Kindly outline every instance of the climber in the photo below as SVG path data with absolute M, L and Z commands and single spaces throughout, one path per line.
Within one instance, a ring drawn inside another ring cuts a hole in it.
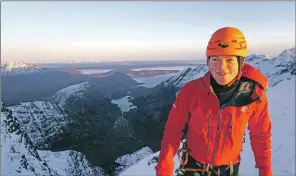
M 268 83 L 268 79 L 259 71 L 249 64 L 245 63 L 245 58 L 248 52 L 247 43 L 244 35 L 239 29 L 232 27 L 223 27 L 214 32 L 209 40 L 206 52 L 207 65 L 209 70 L 204 76 L 188 82 L 181 88 L 170 111 L 165 127 L 157 166 L 156 167 L 156 176 L 172 176 L 174 173 L 174 163 L 173 159 L 177 153 L 180 160 L 180 165 L 177 169 L 177 174 L 186 176 L 203 175 L 238 176 L 241 159 L 240 155 L 242 150 L 244 137 L 246 129 L 248 129 L 252 148 L 255 159 L 255 168 L 258 168 L 258 176 L 269 176 L 273 175 L 272 171 L 271 156 L 271 121 L 268 109 L 268 101 L 266 91 Z M 181 148 L 179 149 L 182 140 L 182 136 L 185 136 L 185 141 Z

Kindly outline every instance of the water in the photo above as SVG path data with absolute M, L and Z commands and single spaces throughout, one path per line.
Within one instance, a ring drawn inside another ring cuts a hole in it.
M 84 74 L 100 74 L 105 73 L 116 69 L 83 69 L 81 70 L 77 70 Z
M 139 77 L 133 78 L 135 80 L 139 83 L 143 83 L 142 84 L 138 86 L 141 86 L 149 88 L 154 87 L 161 83 L 161 82 L 166 80 L 175 75 L 179 73 L 177 72 L 178 73 L 174 73 L 168 74 L 160 75 L 145 77 Z
M 133 69 L 130 69 L 134 71 L 149 70 L 178 70 L 180 71 L 188 68 L 189 67 L 194 68 L 197 66 L 168 66 L 164 67 L 145 67 Z M 83 73 L 84 74 L 100 74 L 105 73 L 116 69 L 80 69 L 82 70 L 77 70 Z
M 197 66 L 167 66 L 165 67 L 147 67 L 132 69 L 130 69 L 134 71 L 149 70 L 183 70 L 188 68 L 189 67 L 194 68 Z

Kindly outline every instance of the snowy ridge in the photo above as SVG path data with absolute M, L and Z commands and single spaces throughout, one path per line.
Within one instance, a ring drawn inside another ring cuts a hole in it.
M 65 105 L 66 102 L 69 97 L 74 96 L 82 97 L 84 92 L 90 88 L 91 87 L 89 83 L 87 82 L 82 83 L 73 85 L 72 85 L 60 90 L 57 92 L 52 96 L 52 100 L 61 107 Z
M 208 68 L 206 64 L 201 64 L 197 66 L 197 67 L 193 69 L 190 67 L 187 69 L 173 76 L 167 80 L 165 82 L 166 85 L 172 85 L 176 86 L 180 88 L 186 83 L 197 78 L 202 76 L 204 73 L 208 71 Z
M 287 78 L 291 78 L 292 74 L 295 74 L 293 70 L 294 68 L 295 70 L 295 61 L 296 57 L 295 52 L 295 48 L 290 48 L 292 49 L 287 49 L 282 52 L 279 56 L 272 58 L 265 57 L 261 55 L 251 55 L 247 57 L 246 58 L 246 62 L 253 66 L 259 70 L 268 77 L 269 81 L 269 87 L 272 87 L 279 83 Z
M 48 176 L 63 176 L 67 175 L 82 176 L 102 176 L 105 174 L 101 168 L 92 166 L 90 164 L 82 154 L 78 152 L 69 150 L 60 152 L 56 152 L 46 151 L 37 150 L 33 143 L 25 131 L 20 128 L 20 124 L 16 118 L 12 115 L 13 113 L 7 108 L 3 108 L 1 111 L 1 175 L 6 176 L 21 176 L 25 175 Z
M 93 166 L 90 164 L 82 153 L 70 150 L 60 152 L 42 151 L 39 150 L 38 152 L 40 156 L 43 160 L 47 162 L 48 166 L 52 168 L 61 176 L 65 176 L 69 175 L 74 176 L 104 176 L 104 170 L 99 167 Z
M 57 106 L 51 103 L 47 102 L 39 101 L 33 102 L 26 102 L 16 106 L 8 107 L 12 112 L 13 117 L 15 117 L 19 122 L 24 131 L 26 131 L 31 139 L 34 145 L 39 148 L 46 149 L 50 148 L 50 141 L 59 135 L 59 133 L 62 133 L 62 128 L 66 125 L 64 125 L 68 120 L 67 115 L 62 112 Z
M 142 159 L 153 154 L 153 152 L 149 147 L 145 147 L 131 154 L 127 154 L 116 159 L 115 163 L 116 163 L 121 166 L 116 168 L 116 175 L 120 175 L 119 173 L 123 171 L 124 173 L 124 169 L 125 169 L 131 166 L 136 164 Z
M 40 158 L 37 152 L 34 147 L 30 142 L 29 138 L 26 138 L 25 134 L 19 129 L 17 129 L 18 125 L 17 120 L 14 118 L 12 116 L 8 109 L 3 108 L 1 111 L 1 175 L 5 176 L 9 176 L 13 175 L 17 176 L 26 175 L 36 175 L 40 176 L 43 175 L 54 176 L 58 175 L 50 167 L 48 167 L 47 163 Z
M 44 71 L 44 69 L 41 69 L 39 66 L 31 64 L 28 64 L 21 61 L 10 61 L 6 63 L 1 70 L 1 74 L 4 75 L 21 75 L 30 74 L 41 71 Z

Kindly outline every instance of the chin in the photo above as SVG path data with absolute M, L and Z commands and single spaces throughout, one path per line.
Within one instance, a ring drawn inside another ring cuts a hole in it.
M 229 83 L 223 82 L 222 83 L 220 82 L 217 83 L 223 86 L 227 85 Z
M 217 83 L 224 86 L 225 85 L 229 84 L 230 82 L 231 81 L 226 81 L 222 80 L 224 81 L 217 81 Z

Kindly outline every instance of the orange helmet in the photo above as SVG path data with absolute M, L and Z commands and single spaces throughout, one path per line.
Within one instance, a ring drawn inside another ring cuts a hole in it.
M 207 57 L 211 56 L 226 55 L 233 55 L 237 56 L 246 57 L 247 55 L 247 45 L 246 40 L 243 33 L 238 29 L 233 27 L 225 27 L 219 29 L 213 33 L 208 43 L 206 54 Z

